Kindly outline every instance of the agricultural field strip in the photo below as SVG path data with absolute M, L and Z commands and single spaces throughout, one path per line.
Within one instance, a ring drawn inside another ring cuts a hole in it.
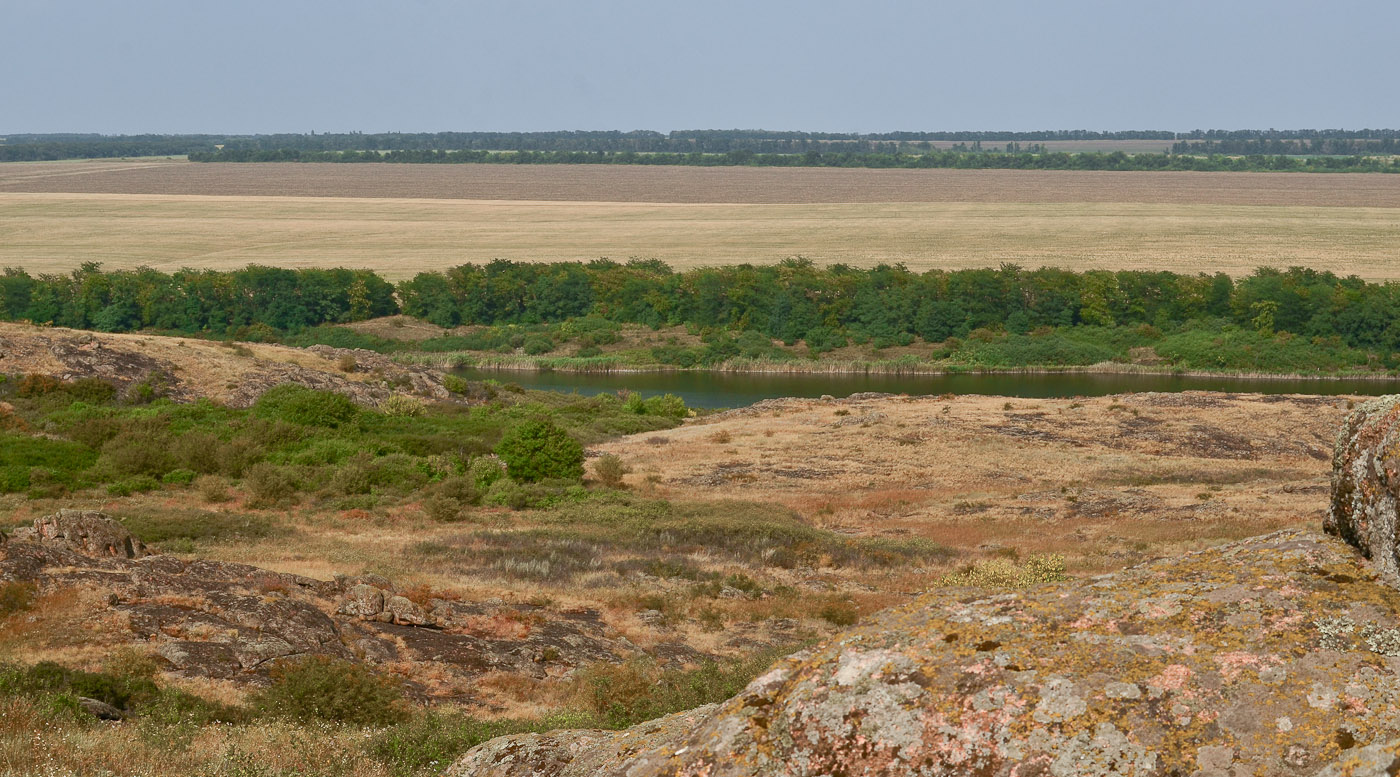
M 1400 242 L 1400 212 L 1388 207 L 1248 206 L 1223 204 L 954 202 L 744 204 L 288 197 L 0 193 L 0 265 L 18 265 L 33 273 L 69 271 L 83 261 L 101 261 L 109 270 L 144 265 L 170 271 L 182 267 L 229 269 L 256 262 L 291 267 L 344 266 L 374 269 L 395 280 L 465 262 L 503 258 L 527 261 L 660 258 L 679 268 L 745 262 L 771 262 L 800 254 L 816 261 L 866 265 L 900 261 L 917 270 L 995 266 L 1003 262 L 1074 269 L 1160 269 L 1186 273 L 1223 271 L 1242 276 L 1262 265 L 1303 265 L 1376 280 L 1400 279 L 1392 247 Z
M 201 164 L 178 161 L 135 160 L 0 164 L 0 192 L 282 196 L 503 200 L 558 200 L 600 202 L 768 203 L 1021 202 L 1077 202 L 1327 206 L 1400 208 L 1400 176 L 1372 174 L 1035 171 L 995 170 L 915 170 L 637 166 L 379 165 L 272 163 L 242 164 Z

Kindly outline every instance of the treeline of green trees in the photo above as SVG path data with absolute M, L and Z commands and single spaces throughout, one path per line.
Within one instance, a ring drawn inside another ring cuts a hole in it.
M 758 332 L 783 342 L 820 342 L 850 334 L 889 342 L 913 335 L 934 343 L 979 329 L 1001 329 L 1020 335 L 1042 327 L 1149 325 L 1164 330 L 1194 321 L 1222 321 L 1252 330 L 1339 339 L 1351 347 L 1400 352 L 1400 284 L 1377 284 L 1302 268 L 1264 269 L 1237 281 L 1222 273 L 1193 275 L 1143 271 L 1071 271 L 1053 268 L 1029 270 L 1011 264 L 995 269 L 914 272 L 898 265 L 861 269 L 838 265 L 819 267 L 807 260 L 794 259 L 771 265 L 742 265 L 675 271 L 659 261 L 536 264 L 498 260 L 485 265 L 466 264 L 444 272 L 422 273 L 398 285 L 403 312 L 445 327 L 466 324 L 548 323 L 586 316 L 652 326 L 687 325 Z
M 1275 171 L 1310 172 L 1400 172 L 1400 160 L 1363 156 L 1339 157 L 1242 156 L 1098 152 L 983 152 L 972 149 L 934 150 L 912 154 L 807 151 L 803 154 L 735 152 L 721 153 L 659 153 L 555 151 L 522 151 L 518 152 L 429 150 L 415 151 L 300 151 L 293 149 L 268 149 L 225 148 L 219 151 L 190 154 L 192 162 L 460 163 L 495 164 L 582 164 L 872 168 L 915 168 L 1131 171 L 1219 171 L 1242 172 Z
M 135 139 L 77 140 L 47 141 L 23 143 L 8 142 L 0 144 L 0 162 L 53 161 L 66 159 L 174 156 L 217 150 L 214 142 L 180 138 L 165 138 L 157 136 Z
M 1334 129 L 1303 129 L 1281 130 L 1277 129 L 1259 130 L 1223 130 L 1219 129 L 1207 130 L 1197 130 L 1176 134 L 1176 139 L 1238 140 L 1245 139 L 1300 139 L 1323 138 L 1373 139 L 1400 138 L 1400 129 L 1374 129 L 1365 128 L 1356 130 Z
M 290 269 L 256 266 L 234 271 L 182 270 L 169 274 L 150 269 L 104 272 L 96 263 L 86 263 L 70 274 L 33 277 L 18 268 L 7 268 L 0 276 L 0 318 L 111 332 L 145 329 L 237 336 L 246 339 L 259 333 L 289 332 L 329 322 L 343 322 L 393 314 L 399 310 L 393 285 L 371 271 L 339 269 Z
M 395 287 L 370 270 L 295 270 L 252 266 L 238 271 L 184 270 L 169 275 L 149 269 L 105 272 L 89 264 L 70 274 L 33 277 L 13 267 L 0 276 L 0 318 L 107 331 L 153 330 L 245 339 L 282 339 L 307 345 L 332 325 L 402 312 L 443 327 L 471 325 L 637 324 L 653 327 L 684 325 L 697 331 L 751 333 L 792 345 L 801 340 L 813 354 L 857 341 L 881 347 L 921 340 L 934 343 L 998 333 L 1016 338 L 1056 332 L 1090 331 L 1089 345 L 1130 331 L 1134 347 L 1167 333 L 1240 331 L 1255 339 L 1297 336 L 1323 348 L 1354 350 L 1343 359 L 1347 365 L 1377 361 L 1394 368 L 1400 351 L 1400 283 L 1375 283 L 1302 268 L 1262 269 L 1238 281 L 1222 273 L 1192 275 L 1142 271 L 1073 271 L 1005 265 L 995 269 L 914 272 L 899 265 L 863 269 L 792 259 L 771 265 L 739 265 L 676 271 L 657 260 L 532 263 L 500 260 L 419 274 Z M 1036 362 L 1034 348 L 1024 354 L 1025 364 L 1064 362 Z M 451 350 L 450 336 L 429 350 Z
M 1334 156 L 1389 155 L 1400 154 L 1400 137 L 1390 136 L 1381 138 L 1252 138 L 1188 141 L 1179 141 L 1172 145 L 1172 153 L 1201 155 L 1218 154 L 1257 156 L 1278 155 L 1319 155 Z
M 682 130 L 665 133 L 650 131 L 461 132 L 416 133 L 290 133 L 255 135 L 162 135 L 18 134 L 0 139 L 0 161 L 40 161 L 52 159 L 195 154 L 206 160 L 221 149 L 228 161 L 265 161 L 281 159 L 277 154 L 352 151 L 440 152 L 445 151 L 582 152 L 613 154 L 756 154 L 887 155 L 932 152 L 932 142 L 956 142 L 962 151 L 1016 150 L 1021 145 L 1052 141 L 1177 140 L 1180 154 L 1384 154 L 1385 142 L 1400 139 L 1400 130 L 1199 130 L 1183 133 L 1155 130 L 1108 132 L 1061 130 L 1018 132 L 992 131 L 906 131 L 864 134 L 751 130 Z M 316 158 L 293 156 L 306 162 Z M 1209 146 L 1185 141 L 1205 141 Z

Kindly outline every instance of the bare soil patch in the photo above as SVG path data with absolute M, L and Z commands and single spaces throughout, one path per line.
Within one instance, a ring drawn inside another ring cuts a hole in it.
M 1400 207 L 1400 176 L 1355 174 L 962 170 L 910 170 L 648 166 L 318 164 L 306 163 L 219 164 L 141 160 L 0 164 L 0 191 L 15 192 L 505 200 L 682 203 L 883 203 L 891 202 L 1066 203 L 1076 202 L 1389 207 Z

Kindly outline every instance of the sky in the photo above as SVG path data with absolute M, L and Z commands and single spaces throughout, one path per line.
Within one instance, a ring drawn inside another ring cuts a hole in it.
M 734 128 L 814 131 L 1288 128 L 1400 127 L 1396 80 L 1400 58 L 1400 4 L 1392 0 L 1189 0 L 1144 2 L 1097 0 L 971 2 L 702 0 L 498 0 L 488 3 L 440 0 L 181 0 L 0 0 L 0 132 L 186 133 L 504 131 Z

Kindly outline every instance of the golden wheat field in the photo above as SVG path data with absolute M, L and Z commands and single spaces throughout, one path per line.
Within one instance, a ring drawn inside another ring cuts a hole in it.
M 38 272 L 61 272 L 89 260 L 109 267 L 230 268 L 253 262 L 290 266 L 349 266 L 375 268 L 393 279 L 469 261 L 660 258 L 679 268 L 741 262 L 771 262 L 800 254 L 820 263 L 902 262 L 914 269 L 994 266 L 1002 262 L 1072 268 L 1134 268 L 1245 274 L 1260 265 L 1302 265 L 1375 279 L 1400 279 L 1400 175 L 1182 173 L 460 165 L 198 164 L 179 161 L 93 161 L 0 165 L 0 263 Z

